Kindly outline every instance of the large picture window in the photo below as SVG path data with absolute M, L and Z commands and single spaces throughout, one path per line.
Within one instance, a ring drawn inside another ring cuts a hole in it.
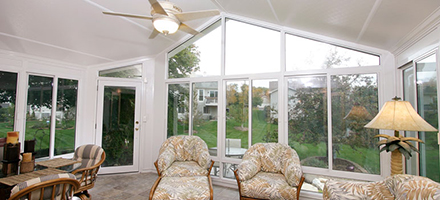
M 34 75 L 29 75 L 28 84 L 27 112 L 26 121 L 26 140 L 36 139 L 35 151 L 37 152 L 36 157 L 45 157 L 49 156 L 50 135 L 51 131 L 52 101 L 52 97 L 54 78 L 50 77 L 46 77 Z
M 190 92 L 188 83 L 184 83 L 180 84 L 168 84 L 168 104 L 167 136 L 169 137 L 177 135 L 188 134 L 189 128 L 189 96 Z
M 379 150 L 376 144 L 378 139 L 373 137 L 378 134 L 378 130 L 363 128 L 377 114 L 378 110 L 377 74 L 355 74 L 353 75 L 335 75 L 331 76 L 331 101 L 332 123 L 332 148 L 333 170 L 359 172 L 357 173 L 380 174 L 380 169 Z
M 200 96 L 201 93 L 199 92 L 199 99 L 191 102 L 193 103 L 192 110 L 192 127 L 193 135 L 198 136 L 206 142 L 210 151 L 209 151 L 212 156 L 217 156 L 217 143 L 218 109 L 218 97 L 210 96 L 206 93 L 204 95 Z M 198 82 L 192 84 L 193 91 L 212 91 L 213 92 L 218 90 L 218 82 Z M 197 96 L 195 94 L 193 98 Z
M 56 119 L 55 142 L 55 155 L 60 155 L 62 154 L 74 152 L 75 148 L 76 115 L 77 109 L 77 102 L 78 82 L 77 80 L 58 78 L 57 102 Z
M 38 158 L 75 152 L 75 147 L 76 113 L 77 113 L 77 97 L 78 81 L 76 80 L 50 77 L 35 75 L 29 75 L 28 82 L 27 105 L 26 116 L 25 139 L 28 140 L 36 140 L 35 151 L 37 152 L 36 157 Z M 50 139 L 52 135 L 56 139 L 52 148 L 50 144 Z M 55 85 L 58 89 L 56 91 L 56 102 L 52 101 L 55 90 L 54 92 Z M 50 155 L 50 151 L 54 146 L 53 155 Z M 55 118 L 51 116 L 55 113 Z M 55 126 L 51 125 L 55 122 Z M 54 107 L 54 102 L 56 106 Z
M 296 150 L 299 156 L 302 161 L 302 165 L 307 166 L 324 168 L 328 168 L 328 155 L 327 151 L 328 139 L 327 112 L 327 80 L 326 76 L 313 76 L 309 77 L 293 77 L 288 79 L 287 87 L 288 121 L 288 143 L 292 148 Z
M 168 86 L 168 136 L 182 134 L 199 135 L 207 144 L 211 155 L 215 161 L 212 175 L 220 179 L 234 179 L 233 173 L 247 149 L 255 143 L 279 142 L 287 144 L 297 151 L 305 170 L 311 173 L 342 177 L 349 173 L 361 180 L 366 178 L 377 179 L 381 175 L 379 153 L 374 136 L 378 130 L 362 128 L 378 111 L 379 76 L 380 56 L 349 48 L 285 34 L 285 40 L 280 31 L 231 19 L 225 19 L 220 22 L 216 22 L 212 31 L 194 37 L 168 53 L 168 78 L 166 82 Z M 211 48 L 202 48 L 199 42 L 206 38 L 210 38 Z M 208 54 L 214 56 L 210 65 L 201 64 Z M 346 72 L 348 67 L 356 67 L 360 70 Z M 225 30 L 215 37 L 210 36 L 218 30 Z M 317 72 L 301 72 L 301 70 L 317 70 Z M 281 64 L 286 64 L 286 70 L 281 70 Z

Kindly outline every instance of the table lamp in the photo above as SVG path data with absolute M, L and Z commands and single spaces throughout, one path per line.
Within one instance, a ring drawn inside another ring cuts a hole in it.
M 428 123 L 416 112 L 408 101 L 400 101 L 400 98 L 394 96 L 393 101 L 387 101 L 377 115 L 367 124 L 363 127 L 368 128 L 394 130 L 394 136 L 390 136 L 385 134 L 379 134 L 373 137 L 380 137 L 387 138 L 378 142 L 378 146 L 385 145 L 380 150 L 381 152 L 385 150 L 388 152 L 391 151 L 391 175 L 403 173 L 402 162 L 402 153 L 408 160 L 411 156 L 412 150 L 418 152 L 417 148 L 409 141 L 423 142 L 422 140 L 411 137 L 403 137 L 399 135 L 399 131 L 436 131 L 438 130 Z

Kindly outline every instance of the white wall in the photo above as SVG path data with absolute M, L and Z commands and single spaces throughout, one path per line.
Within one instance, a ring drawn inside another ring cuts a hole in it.
M 99 80 L 113 81 L 117 82 L 123 79 L 113 78 L 99 78 L 97 73 L 101 70 L 109 69 L 141 63 L 143 67 L 142 73 L 143 79 L 138 81 L 142 83 L 142 92 L 140 108 L 140 120 L 141 124 L 139 132 L 138 161 L 139 171 L 144 172 L 155 172 L 154 164 L 155 158 L 152 153 L 155 142 L 154 140 L 157 136 L 154 130 L 158 123 L 156 122 L 158 118 L 154 111 L 157 107 L 155 101 L 155 76 L 156 71 L 155 66 L 155 58 L 143 57 L 115 62 L 92 66 L 91 65 L 87 71 L 86 88 L 86 98 L 88 102 L 83 111 L 88 113 L 88 116 L 82 120 L 84 120 L 84 129 L 90 134 L 81 141 L 85 143 L 97 143 L 96 138 L 96 131 L 95 126 L 98 113 L 97 112 L 97 106 L 102 103 L 97 102 L 98 94 L 97 88 Z

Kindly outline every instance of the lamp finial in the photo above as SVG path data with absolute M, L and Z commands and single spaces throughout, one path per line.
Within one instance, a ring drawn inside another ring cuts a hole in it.
M 393 98 L 391 99 L 397 101 L 401 100 L 401 98 L 396 96 Z

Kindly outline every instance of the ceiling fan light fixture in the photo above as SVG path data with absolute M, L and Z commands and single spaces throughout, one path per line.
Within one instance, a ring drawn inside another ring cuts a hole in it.
M 159 32 L 165 34 L 163 35 L 171 34 L 175 33 L 178 29 L 180 25 L 180 22 L 170 17 L 166 16 L 162 17 L 161 17 L 153 19 L 153 25 L 155 29 Z

